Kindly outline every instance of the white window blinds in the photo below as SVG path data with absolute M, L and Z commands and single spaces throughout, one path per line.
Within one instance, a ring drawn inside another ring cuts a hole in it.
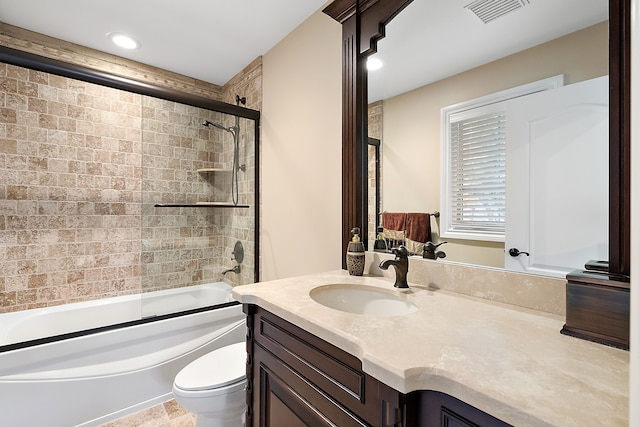
M 563 85 L 563 76 L 559 75 L 446 107 L 441 110 L 441 127 L 442 131 L 441 144 L 441 174 L 440 237 L 473 240 L 504 242 L 506 221 L 506 136 L 509 117 L 508 108 L 508 100 L 555 88 Z
M 450 218 L 449 231 L 470 234 L 504 236 L 506 203 L 505 196 L 506 175 L 505 164 L 505 146 L 506 118 L 503 110 L 480 115 L 466 114 L 466 118 L 450 122 L 450 173 L 449 182 Z

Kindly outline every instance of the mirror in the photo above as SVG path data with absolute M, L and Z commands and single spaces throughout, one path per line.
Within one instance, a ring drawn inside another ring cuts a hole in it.
M 369 122 L 369 137 L 381 139 L 381 200 L 377 202 L 369 193 L 369 249 L 375 236 L 375 209 L 394 212 L 432 212 L 440 210 L 440 109 L 455 104 L 563 73 L 566 86 L 609 74 L 609 55 L 608 0 L 558 2 L 551 0 L 522 3 L 520 8 L 483 23 L 481 12 L 472 10 L 473 3 L 467 0 L 445 1 L 415 0 L 385 27 L 385 38 L 377 42 L 377 53 L 371 55 L 384 63 L 381 69 L 368 72 Z M 504 243 L 462 240 L 446 238 L 447 244 L 441 248 L 448 254 L 446 260 L 504 268 Z M 440 220 L 432 218 L 431 224 L 434 240 L 438 240 Z M 608 200 L 598 200 L 605 205 Z

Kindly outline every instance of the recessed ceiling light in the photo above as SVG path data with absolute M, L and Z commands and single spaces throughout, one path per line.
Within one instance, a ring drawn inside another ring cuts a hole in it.
M 107 33 L 107 37 L 115 44 L 120 47 L 127 49 L 136 49 L 140 47 L 140 43 L 136 40 L 122 33 L 116 32 Z
M 370 72 L 371 71 L 377 70 L 383 67 L 383 63 L 381 60 L 376 58 L 370 57 L 367 61 L 367 68 Z

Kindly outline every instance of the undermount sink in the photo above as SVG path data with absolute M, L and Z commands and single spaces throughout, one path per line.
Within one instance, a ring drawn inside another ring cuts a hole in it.
M 333 284 L 316 287 L 310 291 L 310 295 L 313 300 L 327 307 L 337 310 L 350 313 L 379 316 L 397 316 L 406 315 L 417 311 L 419 307 L 408 301 L 404 296 L 394 294 L 392 290 L 388 292 L 378 288 L 370 286 L 346 284 Z

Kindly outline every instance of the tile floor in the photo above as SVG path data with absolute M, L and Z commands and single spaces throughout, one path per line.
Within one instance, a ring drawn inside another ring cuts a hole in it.
M 102 425 L 99 427 L 195 427 L 195 415 L 185 411 L 175 400 L 171 400 L 155 406 Z

